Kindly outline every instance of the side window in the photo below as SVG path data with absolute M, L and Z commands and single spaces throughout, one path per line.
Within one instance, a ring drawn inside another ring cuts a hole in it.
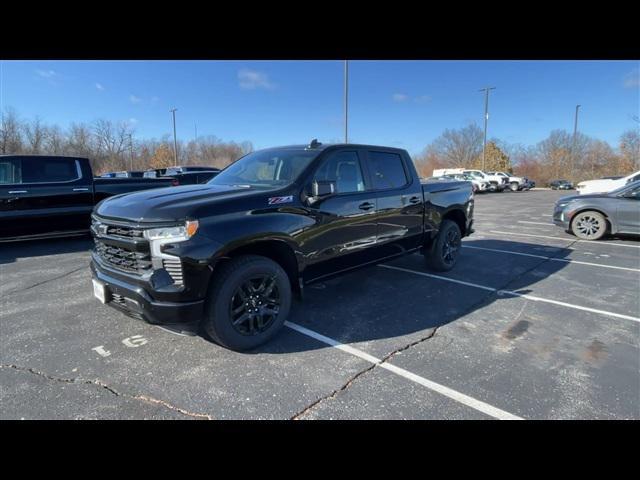
M 386 189 L 402 187 L 408 183 L 408 181 L 401 157 L 399 154 L 383 152 L 369 151 L 369 161 L 372 177 L 373 175 L 373 185 L 375 189 Z
M 0 184 L 17 184 L 21 183 L 22 179 L 21 170 L 21 159 L 4 159 L 0 158 Z
M 73 181 L 79 178 L 78 168 L 75 159 L 69 158 L 41 157 L 34 157 L 23 162 L 22 176 L 23 183 L 63 182 Z
M 313 181 L 332 181 L 336 183 L 336 189 L 337 193 L 345 193 L 360 192 L 365 190 L 364 178 L 358 156 L 355 151 L 342 151 L 334 154 L 324 161 L 313 177 Z

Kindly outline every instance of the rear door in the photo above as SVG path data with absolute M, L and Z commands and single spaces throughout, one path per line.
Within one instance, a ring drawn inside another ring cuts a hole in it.
M 336 193 L 308 207 L 310 214 L 315 217 L 315 225 L 300 237 L 301 247 L 307 259 L 307 265 L 305 271 L 305 282 L 375 260 L 375 251 L 371 247 L 375 246 L 377 229 L 376 222 L 376 196 L 368 187 L 368 180 L 363 164 L 363 152 L 358 148 L 329 152 L 315 171 L 305 188 L 309 193 L 313 180 L 336 182 Z
M 93 206 L 92 180 L 89 167 L 86 159 L 65 157 L 23 156 L 25 157 L 14 157 L 20 161 L 21 183 L 12 186 L 12 224 L 6 228 L 7 236 L 18 236 L 37 235 L 80 230 L 87 230 L 89 226 L 89 219 Z
M 375 192 L 377 207 L 376 221 L 377 225 L 377 247 L 380 257 L 389 256 L 420 247 L 423 237 L 423 221 L 424 204 L 421 184 L 407 163 L 411 160 L 396 151 L 389 151 L 369 149 L 367 153 L 367 168 L 371 176 L 372 187 Z

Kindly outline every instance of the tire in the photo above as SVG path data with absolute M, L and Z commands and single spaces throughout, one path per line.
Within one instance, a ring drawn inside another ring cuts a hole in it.
M 443 220 L 439 233 L 429 249 L 425 254 L 427 265 L 430 269 L 441 272 L 445 272 L 450 270 L 454 267 L 458 260 L 461 248 L 461 233 L 460 229 L 456 223 L 450 220 Z
M 513 192 L 514 192 L 518 191 L 519 187 L 518 183 L 516 182 L 511 182 L 509 186 L 510 190 Z
M 571 232 L 578 238 L 586 240 L 597 240 L 601 238 L 606 234 L 608 225 L 605 216 L 598 212 L 594 211 L 584 211 L 574 216 L 571 222 Z
M 232 350 L 241 351 L 254 348 L 268 341 L 282 328 L 291 308 L 292 295 L 290 282 L 286 273 L 280 265 L 268 258 L 255 255 L 244 255 L 233 259 L 222 266 L 215 276 L 207 297 L 204 317 L 202 326 L 213 341 Z

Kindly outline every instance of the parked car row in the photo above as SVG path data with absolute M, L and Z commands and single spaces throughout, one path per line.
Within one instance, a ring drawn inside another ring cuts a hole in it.
M 449 178 L 461 180 L 470 181 L 473 185 L 474 192 L 478 193 L 483 192 L 502 192 L 506 190 L 515 191 L 529 190 L 536 186 L 534 182 L 525 177 L 519 177 L 510 175 L 504 172 L 498 171 L 485 172 L 480 170 L 457 168 L 449 169 L 434 169 L 432 178 Z

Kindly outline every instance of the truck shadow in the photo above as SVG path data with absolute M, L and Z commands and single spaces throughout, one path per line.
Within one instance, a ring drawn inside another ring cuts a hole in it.
M 568 263 L 532 257 L 480 250 L 489 249 L 525 253 L 542 257 L 565 258 L 572 252 L 565 248 L 500 240 L 470 240 L 464 240 L 464 245 L 478 249 L 464 248 L 457 266 L 451 272 L 439 273 L 428 270 L 421 255 L 416 254 L 386 263 L 394 269 L 378 266 L 369 267 L 320 283 L 306 287 L 304 301 L 295 303 L 289 320 L 314 331 L 344 343 L 352 343 L 385 340 L 411 335 L 411 338 L 389 343 L 395 345 L 404 345 L 429 334 L 430 330 L 456 321 L 475 311 L 511 298 L 491 291 L 396 269 L 400 268 L 428 274 L 432 274 L 495 289 L 515 291 L 522 294 L 531 293 L 533 285 L 567 267 Z M 282 335 L 247 354 L 288 353 L 324 348 L 328 346 L 296 333 L 292 335 Z
M 31 240 L 16 242 L 6 242 L 0 243 L 0 265 L 12 263 L 21 258 L 44 257 L 52 255 L 81 252 L 90 250 L 93 246 L 93 242 L 89 234 L 83 236 L 54 239 Z

